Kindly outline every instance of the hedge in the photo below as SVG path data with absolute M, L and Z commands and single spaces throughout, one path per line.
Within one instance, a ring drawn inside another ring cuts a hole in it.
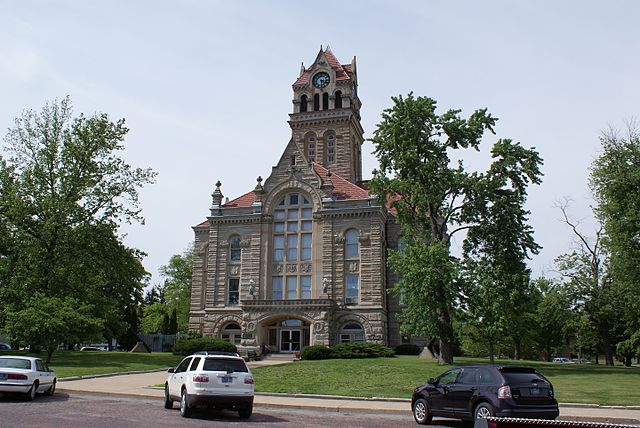
M 340 359 L 370 358 L 387 357 L 394 357 L 395 355 L 392 349 L 376 343 L 368 343 L 361 342 L 357 343 L 347 343 L 336 345 L 332 347 L 327 347 L 323 345 L 314 345 L 303 348 L 300 356 L 302 360 Z

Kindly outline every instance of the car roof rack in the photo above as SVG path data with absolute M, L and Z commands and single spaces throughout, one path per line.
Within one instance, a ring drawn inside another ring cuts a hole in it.
M 238 357 L 239 359 L 240 355 L 237 353 L 228 352 L 216 351 L 199 351 L 192 354 L 195 355 L 199 355 L 210 356 L 208 355 L 215 356 L 229 356 Z

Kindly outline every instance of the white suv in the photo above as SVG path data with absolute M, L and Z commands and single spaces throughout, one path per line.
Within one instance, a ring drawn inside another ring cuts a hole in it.
M 254 394 L 254 380 L 251 372 L 244 361 L 238 354 L 220 353 L 210 353 L 203 352 L 186 357 L 175 369 L 170 367 L 165 389 L 165 408 L 173 408 L 173 401 L 180 401 L 180 412 L 183 417 L 191 417 L 193 407 L 212 407 L 218 409 L 230 409 L 237 410 L 240 418 L 249 418 L 252 413 Z

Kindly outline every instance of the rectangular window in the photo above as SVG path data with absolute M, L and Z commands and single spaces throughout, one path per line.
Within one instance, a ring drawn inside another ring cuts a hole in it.
M 287 223 L 287 232 L 297 232 L 298 230 L 298 222 L 296 221 L 291 221 Z
M 296 299 L 298 298 L 297 287 L 297 277 L 293 276 L 290 276 L 286 278 L 287 290 L 287 299 L 291 300 L 292 299 Z
M 312 229 L 312 221 L 310 220 L 305 220 L 301 222 L 301 229 L 304 231 L 311 231 Z
M 334 142 L 332 141 L 328 141 L 327 146 L 327 162 L 330 163 L 334 162 Z
M 302 234 L 301 237 L 301 260 L 305 261 L 310 260 L 311 260 L 311 256 L 312 236 L 311 234 Z
M 283 261 L 284 259 L 284 236 L 282 235 L 275 235 L 274 238 L 274 261 Z
M 228 305 L 233 306 L 239 304 L 239 278 L 230 278 L 228 285 Z
M 312 217 L 312 209 L 310 208 L 305 208 L 301 210 L 303 211 L 302 212 L 301 217 L 304 218 L 308 218 Z
M 311 297 L 311 276 L 302 276 L 300 277 L 301 285 L 301 298 L 306 299 L 310 299 Z
M 287 252 L 287 260 L 290 261 L 296 261 L 299 259 L 297 258 L 298 252 L 298 236 L 296 235 L 288 235 L 287 238 L 287 245 L 288 243 Z
M 290 197 L 290 205 L 298 205 L 298 194 L 291 194 Z
M 353 242 L 347 242 L 345 248 L 346 246 L 346 252 L 345 257 L 348 258 L 356 258 L 359 256 L 358 251 L 358 246 L 359 246 L 357 241 Z
M 282 300 L 283 296 L 283 278 L 281 277 L 273 277 L 272 286 L 272 295 L 274 300 Z
M 285 211 L 283 210 L 276 210 L 274 216 L 275 219 L 278 220 L 283 220 L 285 217 Z
M 359 274 L 348 274 L 345 279 L 346 281 L 346 303 L 358 303 L 359 299 Z
M 284 224 L 285 223 L 275 223 L 274 226 L 274 232 L 284 232 L 285 229 Z
M 287 218 L 290 219 L 297 219 L 298 217 L 298 210 L 296 209 L 291 209 L 287 211 Z

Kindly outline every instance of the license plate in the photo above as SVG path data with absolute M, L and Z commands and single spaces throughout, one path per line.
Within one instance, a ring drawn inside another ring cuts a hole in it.
M 7 374 L 3 373 L 0 373 L 0 381 L 3 381 L 7 379 Z
M 538 388 L 532 388 L 530 389 L 531 395 L 540 395 L 540 389 Z
M 221 383 L 226 384 L 232 383 L 232 377 L 230 376 L 224 376 L 222 377 L 221 378 Z

